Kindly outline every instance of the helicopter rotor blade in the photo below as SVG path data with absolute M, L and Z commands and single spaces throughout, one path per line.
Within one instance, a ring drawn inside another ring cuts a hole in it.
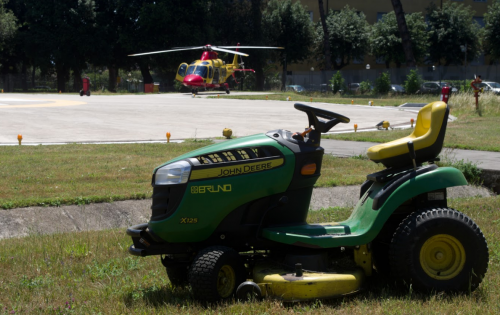
M 216 47 L 222 48 L 233 49 L 237 48 L 250 49 L 284 49 L 284 47 L 276 47 L 258 46 L 218 46 Z
M 185 48 L 175 49 L 160 51 L 148 52 L 135 54 L 127 55 L 130 56 L 140 56 L 154 54 L 162 53 L 179 51 L 192 50 L 203 49 L 204 47 L 205 46 L 201 46 L 199 47 L 193 47 Z
M 234 54 L 247 57 L 250 55 L 244 53 L 230 50 L 224 49 L 218 47 L 212 46 L 212 50 L 226 52 L 232 54 Z

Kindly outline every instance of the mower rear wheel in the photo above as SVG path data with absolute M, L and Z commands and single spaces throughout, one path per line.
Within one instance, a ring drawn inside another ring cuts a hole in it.
M 222 246 L 213 246 L 200 251 L 194 260 L 189 271 L 188 278 L 190 284 L 195 298 L 201 300 L 209 302 L 215 302 L 233 297 L 240 283 L 245 282 L 245 267 L 241 258 L 237 252 L 230 248 Z
M 481 282 L 487 270 L 489 258 L 487 243 L 479 227 L 467 216 L 453 209 L 445 208 L 441 209 L 427 209 L 415 212 L 407 217 L 399 226 L 394 235 L 391 242 L 390 256 L 391 270 L 396 278 L 407 285 L 411 284 L 416 289 L 428 291 L 454 291 L 465 292 L 475 290 Z
M 176 265 L 174 266 L 170 266 L 166 267 L 166 269 L 167 275 L 170 281 L 173 286 L 184 286 L 188 284 L 188 270 L 187 265 Z

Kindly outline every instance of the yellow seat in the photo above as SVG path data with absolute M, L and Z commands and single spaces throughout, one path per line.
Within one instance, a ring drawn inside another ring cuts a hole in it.
M 407 144 L 411 140 L 414 144 L 417 164 L 431 160 L 437 157 L 442 149 L 449 111 L 447 104 L 441 101 L 436 101 L 425 106 L 419 111 L 415 127 L 411 135 L 393 141 L 370 147 L 367 152 L 368 157 L 375 162 L 384 164 L 387 167 L 401 167 L 407 165 L 412 165 L 412 161 L 409 155 L 409 150 Z

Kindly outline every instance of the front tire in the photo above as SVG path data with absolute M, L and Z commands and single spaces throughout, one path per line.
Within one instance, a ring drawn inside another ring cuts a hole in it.
M 465 292 L 475 290 L 481 282 L 487 270 L 489 258 L 487 243 L 479 227 L 467 216 L 453 209 L 445 208 L 441 209 L 427 209 L 415 212 L 404 219 L 395 232 L 391 242 L 390 255 L 390 261 L 391 269 L 396 279 L 419 290 L 428 291 L 453 291 Z
M 242 260 L 238 253 L 230 248 L 222 246 L 213 246 L 200 251 L 194 260 L 189 271 L 188 277 L 195 299 L 211 302 L 215 302 L 233 297 L 240 283 L 245 282 L 245 268 Z

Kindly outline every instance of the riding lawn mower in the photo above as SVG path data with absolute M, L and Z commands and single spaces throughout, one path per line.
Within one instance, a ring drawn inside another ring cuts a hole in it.
M 268 297 L 290 302 L 336 297 L 351 294 L 361 290 L 375 270 L 417 290 L 428 291 L 471 291 L 478 287 L 486 273 L 489 259 L 487 243 L 479 227 L 466 215 L 448 207 L 446 188 L 468 184 L 463 174 L 453 167 L 439 167 L 436 163 L 443 144 L 449 112 L 448 104 L 436 101 L 425 106 L 419 111 L 415 127 L 410 136 L 369 148 L 367 154 L 370 159 L 385 166 L 384 170 L 368 175 L 360 190 L 360 197 L 350 217 L 345 221 L 308 224 L 306 220 L 314 184 L 320 176 L 324 149 L 320 146 L 321 135 L 340 123 L 349 123 L 349 118 L 333 112 L 301 104 L 294 104 L 295 109 L 307 113 L 309 127 L 303 132 L 292 132 L 280 129 L 261 134 L 225 141 L 184 154 L 156 168 L 152 180 L 153 191 L 150 221 L 126 229 L 133 242 L 128 253 L 139 256 L 159 255 L 173 286 L 189 285 L 196 300 L 214 302 L 233 298 Z

